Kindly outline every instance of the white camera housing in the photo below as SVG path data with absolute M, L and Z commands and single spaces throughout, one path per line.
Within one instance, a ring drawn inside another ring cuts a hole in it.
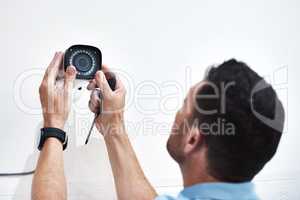
M 88 83 L 88 81 L 84 80 L 82 80 L 76 79 L 74 83 L 74 86 L 72 90 L 72 100 L 73 102 L 77 102 L 79 100 L 83 93 Z

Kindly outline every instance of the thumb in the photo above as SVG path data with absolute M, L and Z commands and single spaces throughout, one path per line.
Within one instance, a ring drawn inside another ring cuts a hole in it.
M 102 71 L 98 71 L 95 76 L 96 83 L 99 88 L 103 91 L 103 95 L 105 96 L 105 95 L 110 93 L 112 92 L 105 76 L 103 72 Z
M 76 68 L 73 66 L 69 66 L 66 71 L 65 75 L 64 84 L 65 88 L 65 92 L 68 92 L 72 90 L 74 83 L 74 81 L 76 77 Z

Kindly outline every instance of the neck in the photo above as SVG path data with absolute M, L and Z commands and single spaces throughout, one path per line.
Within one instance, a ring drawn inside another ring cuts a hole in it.
M 184 186 L 185 187 L 191 186 L 195 184 L 213 182 L 219 182 L 216 178 L 212 177 L 207 171 L 207 163 L 205 158 L 201 155 L 195 155 L 183 162 L 185 163 L 180 164 L 180 167 L 182 174 Z

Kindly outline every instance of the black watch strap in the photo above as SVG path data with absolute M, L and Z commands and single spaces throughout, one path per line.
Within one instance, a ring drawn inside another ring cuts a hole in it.
M 45 142 L 49 137 L 53 137 L 58 139 L 62 144 L 63 148 L 63 150 L 65 150 L 67 146 L 68 140 L 67 134 L 63 130 L 56 128 L 49 127 L 45 128 L 42 128 L 41 131 L 40 139 L 38 147 L 39 150 L 41 151 Z

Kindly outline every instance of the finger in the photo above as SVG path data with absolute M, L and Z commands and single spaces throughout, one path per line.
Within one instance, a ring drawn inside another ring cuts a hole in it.
M 101 97 L 100 92 L 100 90 L 99 89 L 95 89 L 91 92 L 90 99 L 90 100 L 98 104 L 100 101 L 100 95 Z
M 119 76 L 114 77 L 116 78 L 116 83 L 115 90 L 123 90 L 125 88 L 124 85 Z
M 96 89 L 92 91 L 91 94 L 89 103 L 89 107 L 92 112 L 98 112 L 100 108 L 100 100 L 101 102 L 99 95 L 99 93 L 100 91 Z
M 99 113 L 100 107 L 100 105 L 95 104 L 95 102 L 91 100 L 89 102 L 89 109 L 94 113 Z
M 104 72 L 105 76 L 107 79 L 107 81 L 110 77 L 114 76 L 114 72 L 113 74 L 110 69 L 105 65 L 102 65 L 101 70 L 102 71 Z M 96 88 L 97 88 L 96 80 L 94 79 L 90 80 L 90 81 L 87 87 L 88 90 L 92 90 Z
M 116 76 L 108 67 L 107 65 L 102 65 L 102 67 L 101 72 L 102 70 L 105 76 L 107 81 L 108 81 L 110 88 L 114 91 L 116 88 L 116 78 L 115 78 Z
M 48 78 L 49 71 L 49 67 L 52 66 L 56 59 L 58 53 L 56 51 L 55 54 L 47 68 L 44 74 L 43 78 L 43 82 L 46 82 Z
M 104 73 L 107 80 L 111 79 L 112 78 L 116 79 L 116 84 L 114 90 L 115 88 L 115 90 L 124 88 L 124 86 L 122 82 L 119 77 L 108 68 L 107 65 L 102 65 L 102 70 Z
M 88 85 L 87 84 L 87 89 L 90 90 L 94 90 L 97 86 L 96 81 L 97 80 L 94 79 L 90 80 L 90 81 Z
M 104 73 L 107 81 L 110 87 L 113 91 L 116 89 L 116 77 L 114 73 L 112 72 L 106 72 Z
M 89 105 L 88 105 L 91 112 L 96 113 L 98 113 L 99 108 L 93 104 L 91 100 L 89 101 Z
M 58 75 L 59 70 L 61 65 L 62 65 L 63 57 L 63 53 L 61 52 L 57 52 L 54 57 L 47 69 L 45 75 L 44 80 L 51 83 L 52 84 L 54 84 Z
M 72 90 L 74 83 L 74 81 L 76 77 L 76 68 L 73 66 L 69 66 L 66 71 L 65 76 L 64 82 L 65 92 L 69 92 L 68 93 Z
M 101 69 L 104 73 L 111 72 L 111 71 L 108 67 L 107 65 L 103 64 L 101 68 Z
M 95 78 L 97 86 L 103 91 L 104 95 L 108 93 L 111 93 L 112 91 L 109 85 L 103 72 L 102 71 L 98 71 L 96 74 Z
M 56 80 L 60 80 L 64 79 L 65 73 L 66 73 L 63 65 L 64 64 L 60 65 L 60 67 L 58 71 L 58 74 Z

